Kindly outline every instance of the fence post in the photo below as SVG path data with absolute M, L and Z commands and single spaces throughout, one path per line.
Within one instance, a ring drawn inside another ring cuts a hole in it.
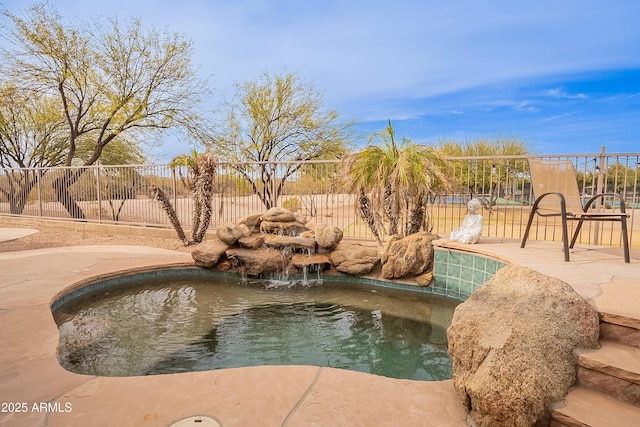
M 605 166 L 606 154 L 606 147 L 601 145 L 601 151 L 600 151 L 598 168 L 599 170 L 597 179 L 596 190 L 597 194 L 602 194 L 604 187 Z M 594 244 L 599 245 L 600 226 L 599 221 L 595 221 L 594 232 Z M 596 210 L 599 212 L 602 212 L 604 200 L 602 198 L 596 206 Z
M 174 168 L 172 168 L 172 190 L 173 196 L 172 194 L 174 208 L 177 210 L 177 181 L 176 172 Z
M 43 215 L 42 197 L 41 190 L 41 169 L 43 168 L 37 167 L 35 170 L 36 174 L 37 192 L 38 196 L 39 216 L 42 217 Z
M 99 159 L 96 163 L 96 183 L 97 191 L 96 195 L 98 207 L 98 222 L 102 224 L 102 205 L 101 192 L 100 171 L 101 167 L 99 166 L 101 165 Z

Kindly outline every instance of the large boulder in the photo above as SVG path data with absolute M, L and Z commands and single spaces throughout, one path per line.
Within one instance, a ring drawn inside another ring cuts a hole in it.
M 370 273 L 380 261 L 380 252 L 378 247 L 370 246 L 357 243 L 340 242 L 337 246 L 329 255 L 330 261 L 338 271 L 349 274 L 356 275 L 362 275 Z
M 382 269 L 381 273 L 384 278 L 389 279 L 401 278 L 407 275 L 420 275 L 432 269 L 434 253 L 432 243 L 438 236 L 432 234 L 427 232 L 420 232 L 402 238 L 398 236 L 390 239 L 385 245 L 381 261 L 382 265 Z
M 214 238 L 214 239 L 204 241 L 193 248 L 191 252 L 192 257 L 197 265 L 209 268 L 215 266 L 218 262 L 223 254 L 228 250 L 230 246 L 218 239 Z
M 456 308 L 451 325 L 447 331 L 448 343 L 455 389 L 469 412 L 468 424 L 477 426 L 506 427 L 548 425 L 549 404 L 562 400 L 575 380 L 576 374 L 575 360 L 572 351 L 576 348 L 594 348 L 598 346 L 599 326 L 598 313 L 566 283 L 524 267 L 509 265 L 499 270 L 494 277 Z
M 317 224 L 315 227 L 315 239 L 319 247 L 326 249 L 334 249 L 343 238 L 343 234 L 342 230 L 338 227 L 326 224 Z
M 288 263 L 288 260 L 281 251 L 268 248 L 256 249 L 256 250 L 237 248 L 232 248 L 225 252 L 228 259 L 241 271 L 249 275 L 256 275 L 272 273 L 278 273 L 283 271 Z

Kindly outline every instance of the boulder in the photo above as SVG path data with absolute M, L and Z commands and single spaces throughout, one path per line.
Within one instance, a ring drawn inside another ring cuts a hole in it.
M 329 259 L 336 269 L 341 272 L 354 275 L 362 275 L 370 273 L 380 261 L 380 252 L 378 247 L 365 245 L 357 243 L 340 242 L 337 246 L 329 255 Z
M 265 239 L 265 235 L 259 234 L 250 234 L 252 235 L 240 237 L 237 242 L 240 247 L 248 249 L 256 249 L 260 247 L 264 244 Z
M 219 262 L 220 258 L 230 246 L 218 239 L 207 240 L 195 246 L 191 252 L 192 257 L 197 265 L 209 268 L 214 266 Z
M 335 226 L 330 225 L 326 224 L 317 224 L 315 228 L 315 238 L 318 246 L 327 249 L 334 249 L 337 245 L 343 238 L 343 233 L 341 229 Z
M 260 213 L 255 213 L 244 216 L 240 218 L 237 222 L 237 224 L 244 224 L 248 226 L 249 228 L 259 226 L 262 219 L 263 214 L 262 212 Z
M 401 278 L 407 275 L 420 275 L 432 269 L 434 253 L 432 243 L 439 236 L 426 232 L 420 232 L 405 237 L 395 236 L 390 239 L 385 245 L 381 261 L 382 265 L 382 269 L 381 273 L 384 278 L 389 279 Z
M 305 250 L 311 253 L 315 253 L 316 242 L 314 239 L 297 236 L 293 237 L 292 236 L 270 235 L 268 234 L 264 236 L 264 245 L 270 247 L 279 249 L 288 248 Z
M 324 269 L 330 268 L 331 264 L 329 259 L 327 255 L 323 254 L 315 254 L 311 255 L 299 254 L 295 254 L 292 258 L 291 262 L 294 267 L 301 269 L 305 267 L 312 266 L 320 266 Z
M 276 273 L 284 271 L 288 261 L 282 252 L 274 249 L 266 248 L 253 250 L 249 249 L 233 248 L 225 252 L 228 259 L 241 271 L 249 275 L 259 275 L 265 273 Z
M 433 284 L 433 282 L 434 276 L 433 271 L 428 271 L 430 272 L 423 273 L 419 275 L 415 276 L 415 281 L 421 286 L 429 286 Z
M 572 353 L 575 348 L 594 348 L 598 347 L 599 325 L 598 313 L 566 283 L 524 267 L 509 265 L 501 269 L 486 283 L 456 308 L 451 325 L 447 331 L 449 351 L 451 356 L 454 386 L 463 403 L 469 411 L 467 424 L 484 427 L 549 425 L 549 404 L 563 400 L 576 377 L 575 359 Z
M 277 234 L 289 236 L 296 236 L 300 234 L 305 230 L 305 226 L 298 222 L 278 222 L 263 220 L 260 225 L 260 231 L 266 233 Z
M 295 217 L 294 213 L 287 209 L 279 207 L 272 207 L 267 212 L 262 215 L 262 221 L 279 222 L 292 222 L 296 221 L 296 217 Z
M 218 239 L 225 243 L 229 245 L 234 245 L 238 239 L 249 232 L 249 230 L 245 224 L 242 228 L 240 225 L 233 223 L 229 222 L 227 223 L 221 224 L 216 228 L 216 232 Z

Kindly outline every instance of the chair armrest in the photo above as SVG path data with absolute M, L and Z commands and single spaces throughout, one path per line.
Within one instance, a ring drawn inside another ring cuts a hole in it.
M 626 208 L 624 199 L 621 194 L 617 193 L 602 193 L 593 196 L 589 199 L 583 207 L 584 212 L 587 213 L 589 208 L 593 202 L 600 198 L 604 199 L 606 197 L 613 197 L 618 199 L 620 206 L 620 213 L 626 213 Z
M 544 193 L 537 197 L 532 207 L 532 212 L 535 212 L 540 202 L 546 197 L 552 195 L 558 196 L 560 200 L 560 211 L 563 216 L 566 215 L 566 200 L 564 195 L 560 192 L 546 192 L 548 193 Z

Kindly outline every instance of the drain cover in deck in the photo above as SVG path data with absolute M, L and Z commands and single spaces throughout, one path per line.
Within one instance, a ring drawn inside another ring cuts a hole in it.
M 171 427 L 223 427 L 222 423 L 216 418 L 211 416 L 203 415 L 195 415 L 175 421 L 168 426 Z

